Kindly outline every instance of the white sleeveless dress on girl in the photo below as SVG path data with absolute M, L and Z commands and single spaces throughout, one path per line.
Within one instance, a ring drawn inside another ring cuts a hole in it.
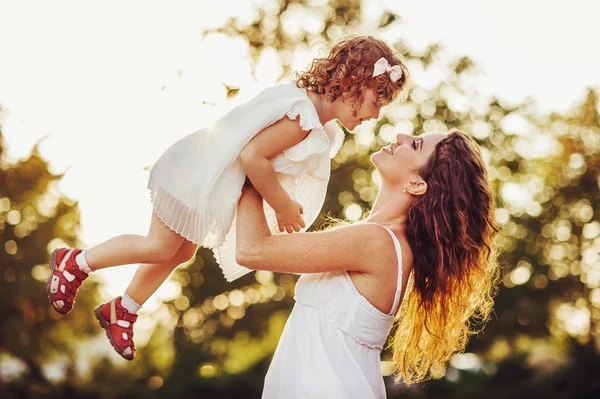
M 383 226 L 393 238 L 398 260 L 398 276 L 394 302 L 391 311 L 387 314 L 380 311 L 358 292 L 352 281 L 348 272 L 333 272 L 302 275 L 296 284 L 295 305 L 285 326 L 266 377 L 262 397 L 264 399 L 286 398 L 321 399 L 378 399 L 386 397 L 380 362 L 380 353 L 389 335 L 400 300 L 402 285 L 402 263 L 400 244 L 391 230 Z
M 235 263 L 235 216 L 245 176 L 239 157 L 241 150 L 259 132 L 286 116 L 293 120 L 299 119 L 300 127 L 309 133 L 303 140 L 271 160 L 279 182 L 292 198 L 303 206 L 306 229 L 315 221 L 323 205 L 330 175 L 330 159 L 335 156 L 343 144 L 344 134 L 335 122 L 321 125 L 316 109 L 303 88 L 298 88 L 294 81 L 264 90 L 250 101 L 235 108 L 216 122 L 212 128 L 204 128 L 183 138 L 171 146 L 152 167 L 148 184 L 154 211 L 166 226 L 195 244 L 211 249 L 228 282 L 240 277 L 252 271 Z M 275 214 L 271 207 L 265 202 L 265 214 L 272 234 L 280 234 Z

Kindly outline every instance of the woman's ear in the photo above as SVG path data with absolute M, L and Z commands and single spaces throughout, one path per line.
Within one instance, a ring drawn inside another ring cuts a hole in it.
M 426 182 L 418 176 L 414 177 L 412 177 L 409 183 L 405 184 L 404 189 L 407 192 L 413 195 L 424 195 L 426 192 L 428 187 Z

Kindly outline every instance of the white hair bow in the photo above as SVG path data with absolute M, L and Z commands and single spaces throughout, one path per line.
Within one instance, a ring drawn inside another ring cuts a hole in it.
M 386 58 L 382 57 L 374 64 L 373 78 L 387 72 L 390 73 L 390 79 L 395 82 L 401 78 L 403 74 L 401 67 L 398 65 L 390 66 L 390 65 Z

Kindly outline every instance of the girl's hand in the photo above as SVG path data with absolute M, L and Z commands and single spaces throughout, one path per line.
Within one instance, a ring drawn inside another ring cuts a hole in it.
M 303 209 L 301 205 L 296 201 L 290 200 L 285 206 L 277 210 L 276 211 L 276 216 L 278 223 L 280 233 L 281 232 L 287 231 L 287 233 L 298 232 L 305 227 L 305 223 L 301 215 L 303 214 Z

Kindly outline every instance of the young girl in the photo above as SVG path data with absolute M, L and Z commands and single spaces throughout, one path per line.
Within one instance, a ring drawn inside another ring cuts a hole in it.
M 140 307 L 177 266 L 191 259 L 200 245 L 214 250 L 215 256 L 228 282 L 251 271 L 238 265 L 235 259 L 235 227 L 236 211 L 246 176 L 266 201 L 264 211 L 271 231 L 292 233 L 304 230 L 314 222 L 323 204 L 330 173 L 330 159 L 336 155 L 343 142 L 343 132 L 330 121 L 337 119 L 350 131 L 366 120 L 378 118 L 381 107 L 391 102 L 405 87 L 408 71 L 392 49 L 383 42 L 370 36 L 344 38 L 333 47 L 327 57 L 315 59 L 308 71 L 299 74 L 297 81 L 264 90 L 251 101 L 235 108 L 209 128 L 202 129 L 182 139 L 169 148 L 152 168 L 148 185 L 153 203 L 153 212 L 149 232 L 146 236 L 120 235 L 87 250 L 62 248 L 53 251 L 50 263 L 51 271 L 47 285 L 49 301 L 57 312 L 65 314 L 72 310 L 78 288 L 92 271 L 119 265 L 141 263 L 125 294 L 97 307 L 94 312 L 115 350 L 126 359 L 131 360 L 136 356 L 132 330 Z

